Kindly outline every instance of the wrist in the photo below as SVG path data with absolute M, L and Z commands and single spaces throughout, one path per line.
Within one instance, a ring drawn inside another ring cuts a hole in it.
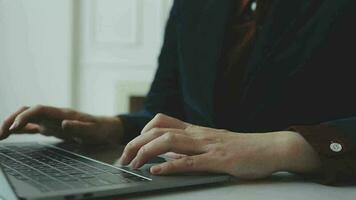
M 285 171 L 299 173 L 310 173 L 317 170 L 320 166 L 320 162 L 319 157 L 317 153 L 309 143 L 299 133 L 291 131 L 280 131 L 282 132 L 277 132 L 279 145 L 276 151 L 279 158 L 280 158 L 277 166 L 276 171 Z
M 108 129 L 107 132 L 108 132 L 108 136 L 107 139 L 108 143 L 115 145 L 120 144 L 121 140 L 122 142 L 123 134 L 123 129 L 122 120 L 118 117 L 105 117 L 106 124 Z

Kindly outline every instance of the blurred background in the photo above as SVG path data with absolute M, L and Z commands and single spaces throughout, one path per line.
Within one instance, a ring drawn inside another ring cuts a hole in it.
M 172 0 L 28 0 L 0 0 L 0 121 L 21 106 L 31 106 L 39 104 L 73 108 L 93 114 L 106 115 L 112 115 L 138 109 L 134 105 L 140 103 L 141 99 L 147 92 L 157 66 L 157 59 L 162 43 L 164 28 L 172 4 Z

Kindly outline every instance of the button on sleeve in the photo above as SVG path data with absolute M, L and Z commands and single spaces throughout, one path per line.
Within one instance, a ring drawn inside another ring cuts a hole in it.
M 303 174 L 306 178 L 324 184 L 336 185 L 339 184 L 344 184 L 348 182 L 352 182 L 356 180 L 356 172 L 355 145 L 350 137 L 341 130 L 335 127 L 324 124 L 320 125 L 310 126 L 293 126 L 288 129 L 289 130 L 297 132 L 303 136 L 306 140 L 314 149 L 318 154 L 321 161 L 321 165 L 320 169 L 315 172 L 311 174 Z

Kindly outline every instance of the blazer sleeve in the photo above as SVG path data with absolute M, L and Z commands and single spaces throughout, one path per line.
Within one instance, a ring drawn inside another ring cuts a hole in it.
M 320 170 L 312 174 L 304 175 L 307 177 L 324 184 L 330 184 L 334 185 L 356 183 L 356 117 L 343 119 L 323 123 L 315 126 L 294 126 L 289 129 L 300 133 L 317 152 L 318 153 L 322 164 Z
M 177 26 L 177 1 L 175 1 L 171 10 L 169 18 L 166 27 L 164 40 L 160 55 L 158 59 L 158 68 L 156 72 L 154 80 L 148 93 L 142 110 L 140 112 L 118 115 L 123 122 L 124 130 L 124 134 L 123 143 L 127 143 L 135 137 L 139 135 L 141 130 L 145 125 L 148 122 L 158 113 L 163 113 L 178 118 L 183 119 L 182 102 L 181 92 L 179 80 L 179 72 L 178 47 L 177 42 L 178 42 L 176 26 Z

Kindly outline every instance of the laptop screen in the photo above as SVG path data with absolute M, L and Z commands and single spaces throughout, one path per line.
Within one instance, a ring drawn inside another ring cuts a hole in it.
M 8 180 L 6 175 L 3 171 L 1 165 L 0 166 L 0 200 L 16 200 L 18 199 L 15 194 L 15 193 Z

